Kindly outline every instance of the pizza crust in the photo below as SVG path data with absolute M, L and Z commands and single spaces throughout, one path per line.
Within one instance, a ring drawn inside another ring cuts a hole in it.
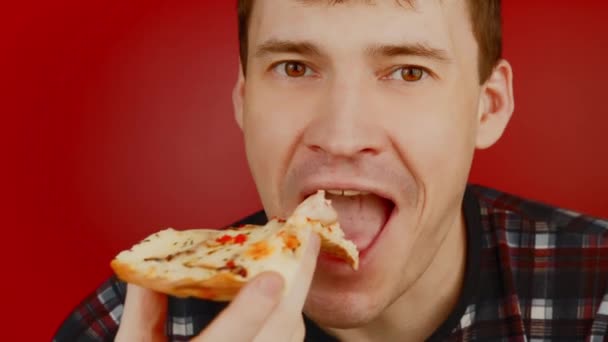
M 118 277 L 126 282 L 134 284 L 162 293 L 182 298 L 189 297 L 193 297 L 218 301 L 226 301 L 231 300 L 246 283 L 245 280 L 231 273 L 223 271 L 217 273 L 204 280 L 187 277 L 180 279 L 172 279 L 163 275 L 146 276 L 128 264 L 113 260 L 111 266 Z

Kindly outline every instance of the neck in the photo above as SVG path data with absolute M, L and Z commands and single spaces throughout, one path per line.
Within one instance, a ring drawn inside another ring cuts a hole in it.
M 429 266 L 407 291 L 403 294 L 376 319 L 364 326 L 348 330 L 336 329 L 331 329 L 331 332 L 344 341 L 376 341 L 381 340 L 392 341 L 403 340 L 403 336 L 408 336 L 408 341 L 422 341 L 429 337 L 444 322 L 455 307 L 460 296 L 463 284 L 466 265 L 466 228 L 463 214 L 460 210 L 458 216 L 452 220 L 450 229 L 445 236 Z

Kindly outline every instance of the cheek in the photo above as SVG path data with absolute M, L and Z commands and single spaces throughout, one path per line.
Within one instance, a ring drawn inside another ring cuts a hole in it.
M 253 79 L 247 88 L 244 107 L 243 129 L 248 145 L 265 159 L 272 158 L 285 158 L 287 153 L 296 143 L 310 121 L 318 99 L 319 90 L 312 87 L 296 87 L 292 84 Z M 269 156 L 272 153 L 276 155 Z
M 290 98 L 288 94 L 259 87 L 251 86 L 251 89 L 247 89 L 247 96 L 244 103 L 243 120 L 243 130 L 246 153 L 251 172 L 265 208 L 271 215 L 282 215 L 280 207 L 279 189 L 294 148 L 297 144 L 300 136 L 306 125 L 307 114 L 305 109 L 309 107 L 296 98 Z
M 435 183 L 463 182 L 468 175 L 475 144 L 475 115 L 476 109 L 475 102 L 458 94 L 436 94 L 427 98 L 421 96 L 408 102 L 406 110 L 386 110 L 391 114 L 386 116 L 386 126 L 399 154 L 415 177 L 427 187 Z
M 429 177 L 443 177 L 447 174 L 464 173 L 468 172 L 470 161 L 470 156 L 474 148 L 470 136 L 473 134 L 469 126 L 456 120 L 452 120 L 449 116 L 457 116 L 457 113 L 449 113 L 446 115 L 437 115 L 437 118 L 425 118 L 416 126 L 416 130 L 407 135 L 402 136 L 400 146 L 407 146 L 407 152 L 412 158 L 412 166 L 422 180 Z
M 442 227 L 448 227 L 444 223 L 458 207 L 462 192 L 467 182 L 475 146 L 475 106 L 472 101 L 466 101 L 453 96 L 437 96 L 447 100 L 448 105 L 430 100 L 411 101 L 409 110 L 388 118 L 393 125 L 389 126 L 391 138 L 397 152 L 414 178 L 417 185 L 419 201 L 415 207 L 409 208 L 416 212 L 415 232 L 411 231 L 411 237 L 419 247 L 436 245 L 445 233 Z M 417 251 L 422 255 L 425 251 Z

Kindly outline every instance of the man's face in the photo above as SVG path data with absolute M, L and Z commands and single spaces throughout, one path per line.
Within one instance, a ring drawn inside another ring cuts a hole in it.
M 256 0 L 249 29 L 249 51 L 246 77 L 237 88 L 243 103 L 237 106 L 237 117 L 243 129 L 249 165 L 268 216 L 287 216 L 301 200 L 318 189 L 333 190 L 329 196 L 338 212 L 343 230 L 358 246 L 361 252 L 361 270 L 354 272 L 345 264 L 321 255 L 305 309 L 308 315 L 321 324 L 339 327 L 348 327 L 371 321 L 410 287 L 428 266 L 446 234 L 459 218 L 462 195 L 474 152 L 479 121 L 480 89 L 477 68 L 477 47 L 464 1 L 418 1 L 414 8 L 389 0 L 373 2 L 355 1 L 331 5 L 326 1 Z

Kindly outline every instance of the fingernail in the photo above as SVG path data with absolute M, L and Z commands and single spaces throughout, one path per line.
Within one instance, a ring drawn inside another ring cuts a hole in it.
M 282 290 L 283 284 L 283 278 L 279 275 L 275 273 L 269 273 L 261 276 L 258 280 L 256 286 L 263 294 L 270 297 L 274 296 Z

